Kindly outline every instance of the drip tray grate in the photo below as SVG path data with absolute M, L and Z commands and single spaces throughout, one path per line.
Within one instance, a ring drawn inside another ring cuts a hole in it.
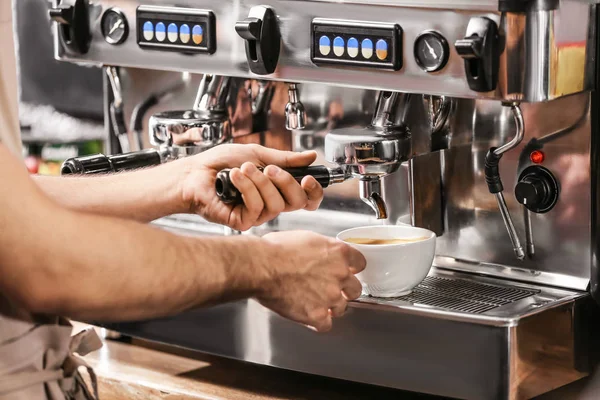
M 451 310 L 476 314 L 480 314 L 504 305 L 512 303 L 540 292 L 539 291 L 507 286 L 479 283 L 463 279 L 429 276 L 407 295 L 391 299 L 377 299 L 385 301 L 405 301 L 419 305 L 431 306 Z

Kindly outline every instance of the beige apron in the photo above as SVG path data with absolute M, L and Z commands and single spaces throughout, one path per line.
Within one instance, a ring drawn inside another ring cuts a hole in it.
M 65 319 L 35 317 L 13 305 L 0 292 L 0 400 L 62 400 L 66 399 L 83 400 L 98 398 L 95 376 L 92 370 L 74 352 L 82 356 L 102 346 L 101 342 L 94 330 L 84 331 L 72 337 L 72 327 Z M 21 151 L 17 105 L 17 79 L 12 24 L 11 0 L 0 0 L 0 87 L 0 142 L 16 155 L 21 158 Z M 87 367 L 92 383 L 93 390 L 89 391 L 78 371 L 79 367 Z M 6 195 L 0 187 L 0 196 Z
M 93 371 L 76 353 L 82 356 L 101 347 L 102 343 L 93 329 L 85 330 L 71 337 L 72 326 L 65 320 L 61 319 L 55 324 L 34 324 L 0 315 L 0 338 L 9 330 L 25 331 L 19 336 L 13 336 L 0 342 L 0 400 L 29 400 L 37 399 L 60 400 L 98 400 L 96 378 Z M 93 393 L 88 389 L 84 380 L 78 371 L 79 367 L 86 367 L 92 383 Z

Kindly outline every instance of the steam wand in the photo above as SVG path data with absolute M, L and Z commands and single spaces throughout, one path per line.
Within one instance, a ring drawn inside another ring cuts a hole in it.
M 493 147 L 488 151 L 485 161 L 485 177 L 490 193 L 495 195 L 503 220 L 508 232 L 516 257 L 520 260 L 524 259 L 525 255 L 503 195 L 503 185 L 500 177 L 499 168 L 499 163 L 504 153 L 517 147 L 524 137 L 524 125 L 523 118 L 519 103 L 511 103 L 510 105 L 514 118 L 516 126 L 516 133 L 514 138 L 509 142 L 497 148 Z M 529 246 L 533 251 L 533 242 Z M 526 222 L 531 219 L 526 218 Z M 530 226 L 528 232 L 531 232 Z
M 105 70 L 109 81 L 113 96 L 113 99 L 109 107 L 109 120 L 112 126 L 112 128 L 119 142 L 121 153 L 127 153 L 131 151 L 131 144 L 129 140 L 128 133 L 125 123 L 124 110 L 124 105 L 119 73 L 118 67 L 108 66 Z

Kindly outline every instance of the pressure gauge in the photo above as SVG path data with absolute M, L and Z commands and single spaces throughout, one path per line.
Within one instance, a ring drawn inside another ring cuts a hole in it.
M 414 56 L 417 63 L 424 71 L 433 72 L 441 70 L 447 63 L 449 56 L 449 48 L 448 43 L 442 35 L 434 31 L 426 31 L 417 37 L 414 46 Z
M 129 30 L 127 20 L 124 14 L 120 10 L 113 8 L 109 9 L 102 15 L 101 26 L 102 33 L 105 39 L 109 44 L 116 45 L 124 42 L 128 36 Z

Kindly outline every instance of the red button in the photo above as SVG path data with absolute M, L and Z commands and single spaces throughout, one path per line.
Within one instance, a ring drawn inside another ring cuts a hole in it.
M 533 163 L 537 164 L 541 164 L 544 160 L 545 159 L 545 155 L 542 151 L 534 150 L 536 151 L 532 151 L 530 155 L 530 159 Z

